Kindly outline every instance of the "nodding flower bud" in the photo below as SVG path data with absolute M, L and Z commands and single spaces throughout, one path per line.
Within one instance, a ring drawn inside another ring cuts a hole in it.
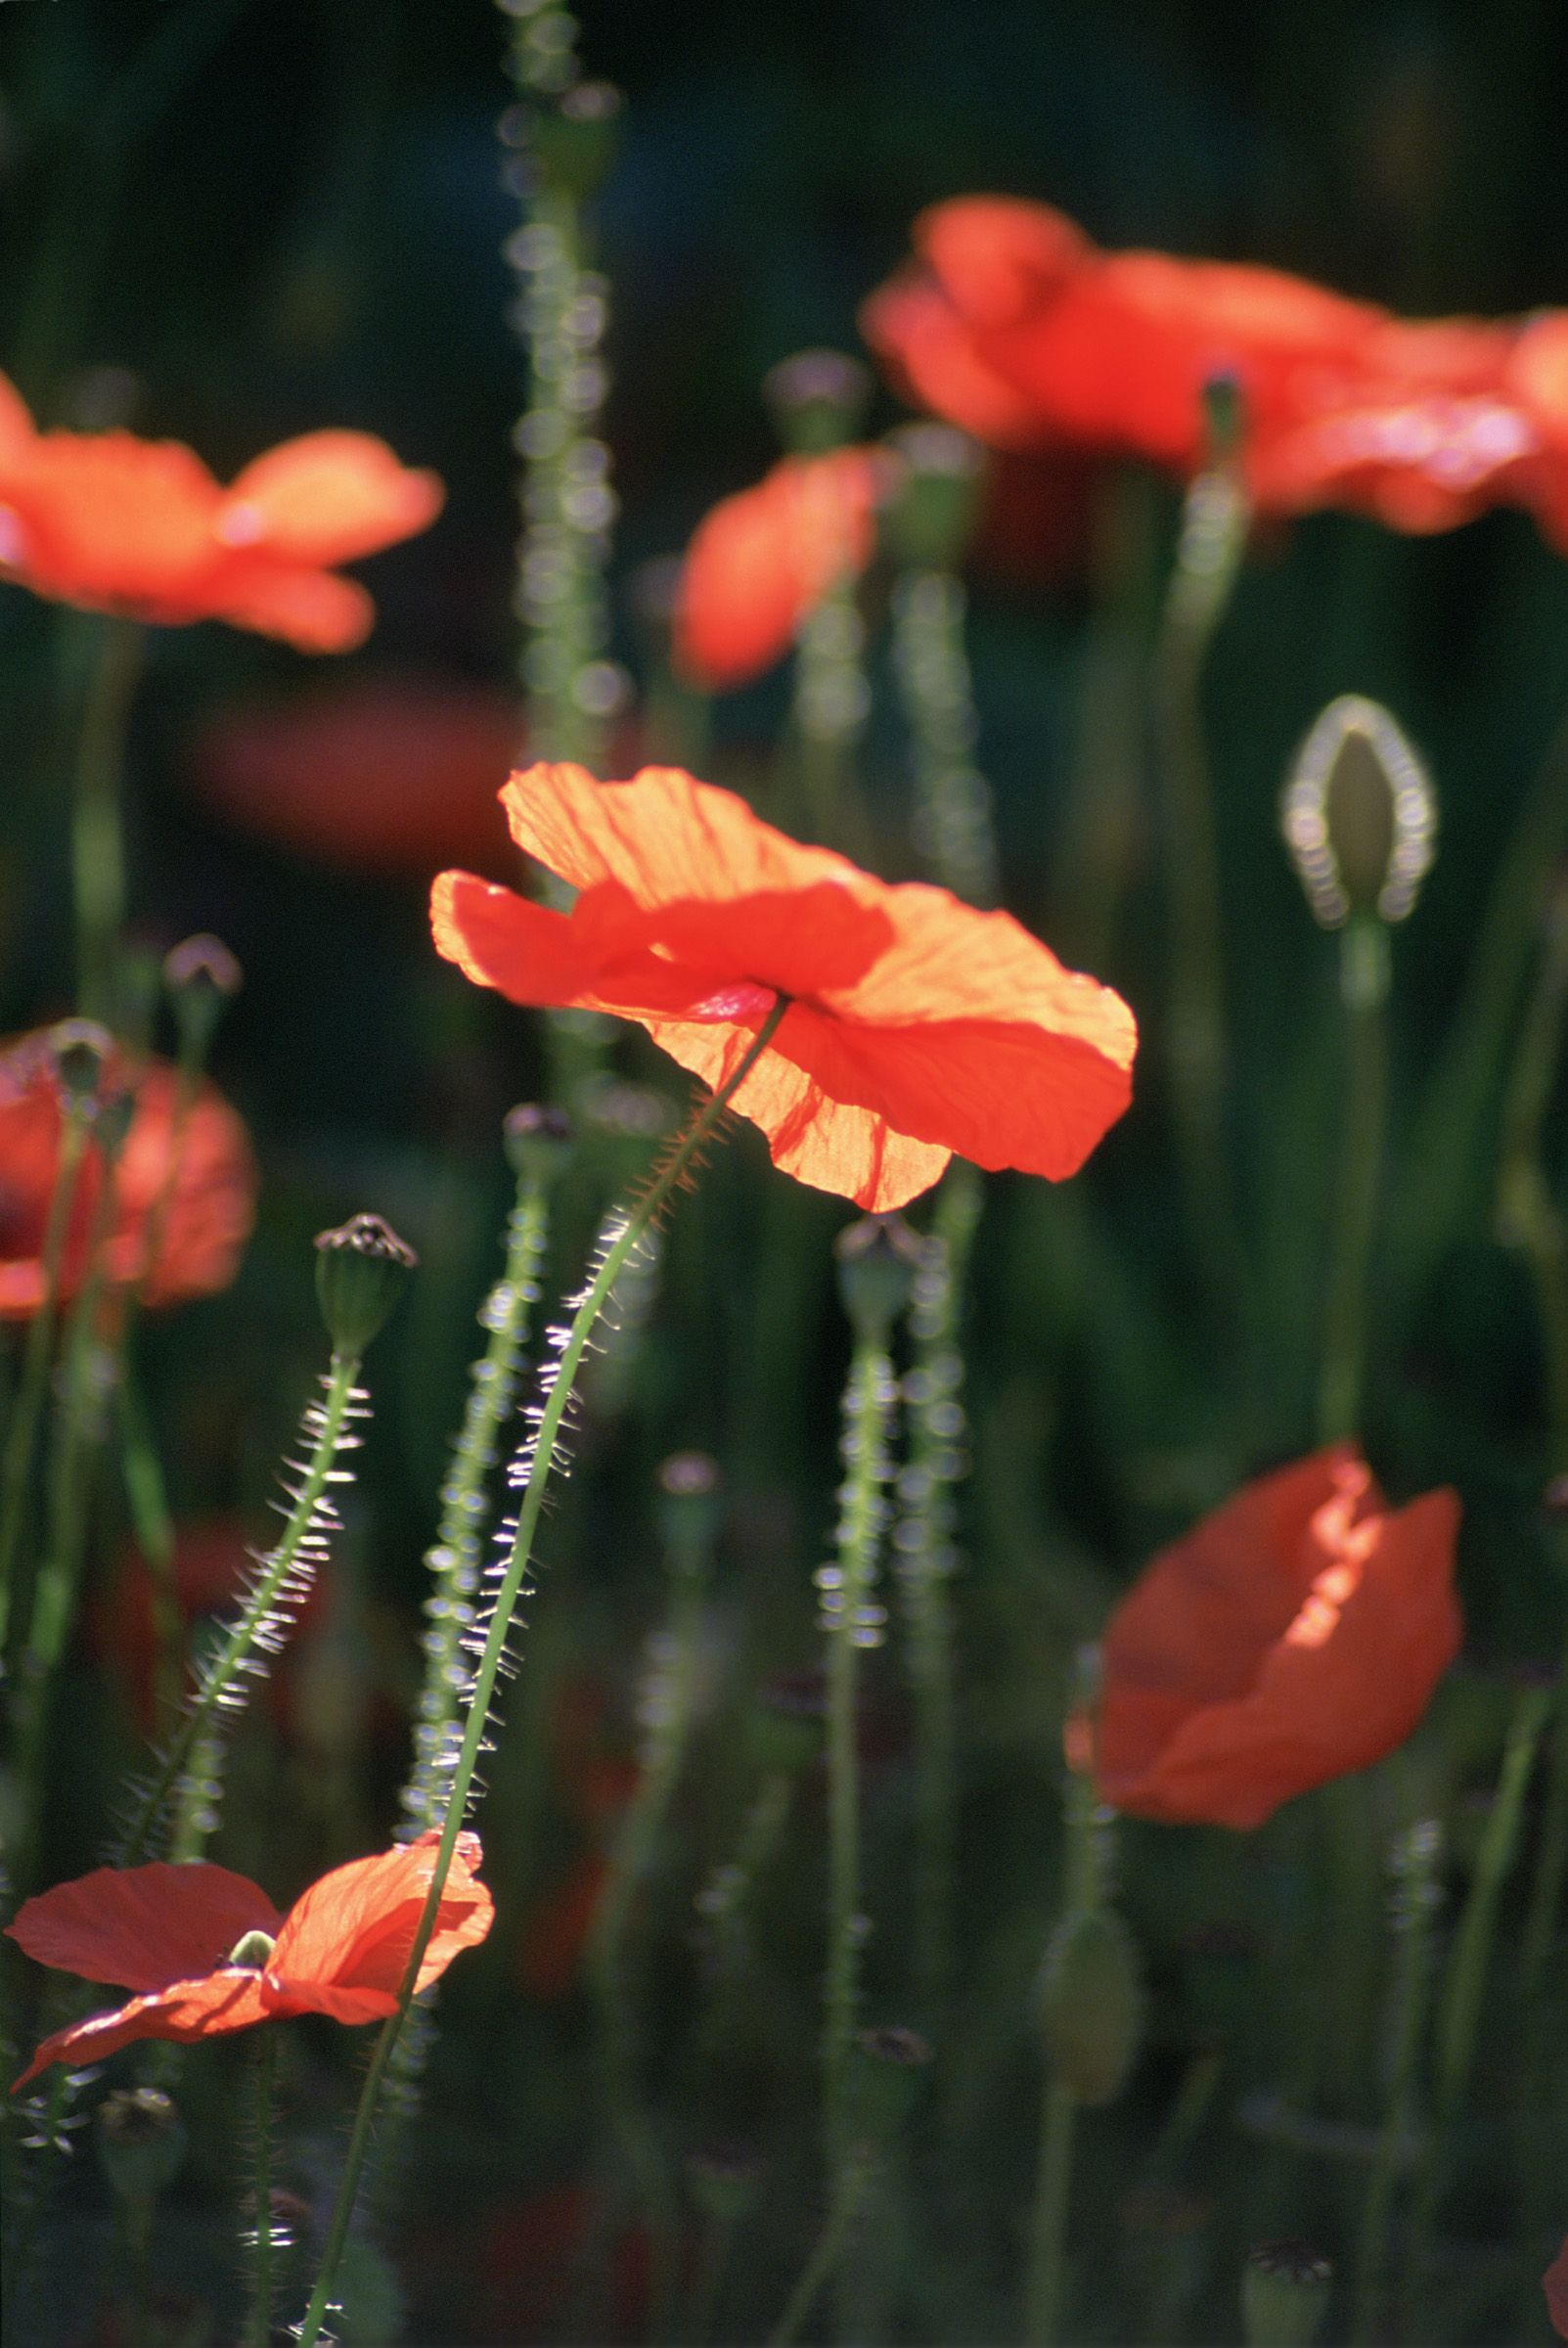
M 507 1156 L 515 1174 L 541 1190 L 548 1188 L 567 1166 L 574 1141 L 571 1120 L 563 1109 L 548 1105 L 526 1104 L 514 1107 L 503 1121 L 503 1135 Z
M 113 2091 L 103 2100 L 96 2115 L 96 2144 L 101 2164 L 115 2197 L 127 2201 L 149 2201 L 166 2189 L 178 2172 L 186 2151 L 186 2133 L 178 2108 L 167 2095 L 150 2088 Z
M 227 1964 L 231 1966 L 259 1970 L 264 1968 L 272 1955 L 275 1944 L 274 1937 L 261 1928 L 252 1928 L 242 1935 L 229 1954 Z
M 983 450 L 971 436 L 940 423 L 917 423 L 890 433 L 885 444 L 896 460 L 891 475 L 890 490 L 881 513 L 882 533 L 895 558 L 906 566 L 928 569 L 953 569 L 963 558 L 973 532 L 983 476 Z
M 1309 2348 L 1320 2332 L 1327 2307 L 1332 2279 L 1331 2264 L 1298 2239 L 1257 2245 L 1249 2254 L 1244 2267 L 1240 2293 L 1243 2326 L 1248 2348 Z
M 755 2149 L 744 2143 L 729 2142 L 698 2147 L 687 2155 L 686 2170 L 694 2200 L 708 2218 L 720 2224 L 731 2224 L 743 2217 L 753 2204 L 764 2174 L 764 2164 Z
M 901 1216 L 891 1214 L 864 1218 L 840 1230 L 834 1244 L 840 1293 L 845 1310 L 860 1339 L 883 1344 L 894 1323 L 907 1307 L 923 1258 L 922 1241 Z
M 106 1066 L 113 1051 L 113 1039 L 109 1030 L 93 1020 L 71 1018 L 57 1023 L 48 1033 L 47 1043 L 61 1090 L 72 1106 L 83 1106 L 97 1092 Z
M 1410 743 L 1386 708 L 1360 696 L 1343 696 L 1331 702 L 1317 720 L 1298 752 L 1280 802 L 1283 834 L 1315 918 L 1325 927 L 1338 927 L 1354 914 L 1372 915 L 1389 924 L 1408 916 L 1435 852 L 1436 805 L 1429 779 Z
M 360 1213 L 340 1227 L 320 1234 L 315 1241 L 318 1300 L 327 1329 L 336 1351 L 357 1359 L 385 1324 L 402 1291 L 408 1273 L 418 1264 L 415 1252 L 378 1216 Z
M 701 1563 L 717 1541 L 723 1518 L 722 1472 L 717 1462 L 705 1452 L 691 1450 L 669 1455 L 658 1468 L 656 1479 L 659 1497 L 658 1516 L 663 1540 L 670 1551 L 683 1562 Z
M 581 203 L 597 193 L 612 165 L 619 143 L 624 101 L 621 92 L 606 82 L 583 82 L 566 91 L 556 108 L 539 111 L 532 122 L 532 153 L 547 187 Z
M 1126 1924 L 1113 1909 L 1097 1907 L 1073 1911 L 1058 1924 L 1047 1948 L 1039 1984 L 1039 2010 L 1048 2060 L 1060 2083 L 1084 2105 L 1111 2103 L 1121 2091 L 1136 2054 L 1142 2031 L 1143 2001 L 1137 1952 Z
M 807 349 L 779 362 L 764 378 L 763 391 L 782 442 L 792 455 L 825 454 L 854 438 L 861 429 L 873 394 L 874 381 L 870 369 L 855 357 L 830 349 Z
M 220 938 L 202 932 L 180 942 L 165 955 L 161 967 L 163 983 L 172 1005 L 183 1050 L 200 1064 L 204 1059 L 211 1035 L 224 1007 L 239 992 L 244 976 L 239 962 Z

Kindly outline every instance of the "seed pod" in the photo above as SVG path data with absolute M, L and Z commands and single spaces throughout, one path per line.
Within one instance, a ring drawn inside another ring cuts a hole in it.
M 571 1121 L 564 1109 L 549 1105 L 525 1104 L 514 1107 L 502 1122 L 507 1156 L 514 1173 L 542 1191 L 554 1183 L 568 1165 L 574 1139 Z
M 1436 807 L 1430 782 L 1411 745 L 1386 708 L 1360 696 L 1344 696 L 1331 702 L 1313 726 L 1294 762 L 1281 801 L 1281 828 L 1315 919 L 1325 927 L 1337 927 L 1355 913 L 1374 915 L 1390 924 L 1409 915 L 1434 852 Z
M 764 380 L 763 390 L 781 439 L 789 453 L 801 455 L 825 454 L 854 438 L 862 426 L 874 384 L 870 370 L 859 360 L 831 349 L 810 349 L 795 354 L 775 366 Z
M 724 1515 L 723 1479 L 719 1465 L 708 1453 L 691 1450 L 673 1454 L 662 1462 L 657 1471 L 659 1525 L 665 1545 L 680 1561 L 698 1564 L 707 1558 L 718 1538 Z
M 114 2091 L 107 2097 L 96 2114 L 96 2140 L 100 2161 L 112 2190 L 120 2200 L 150 2200 L 165 2190 L 179 2171 L 186 2151 L 186 2133 L 178 2108 L 167 2095 L 150 2088 Z
M 834 1243 L 841 1299 L 858 1337 L 869 1342 L 883 1343 L 891 1327 L 906 1308 L 924 1254 L 919 1238 L 900 1215 L 868 1216 L 842 1229 Z
M 1048 2060 L 1061 2082 L 1082 2104 L 1108 2104 L 1119 2095 L 1136 2054 L 1142 2031 L 1143 2001 L 1137 1950 L 1125 1922 L 1114 1909 L 1098 1907 L 1070 1913 L 1056 1928 L 1048 1946 L 1039 1984 L 1040 2015 Z
M 400 1296 L 408 1275 L 418 1260 L 413 1250 L 378 1215 L 362 1214 L 317 1237 L 317 1293 L 324 1321 L 336 1350 L 357 1359 L 382 1328 Z
M 95 1093 L 113 1049 L 113 1039 L 109 1030 L 94 1021 L 73 1018 L 61 1021 L 49 1031 L 47 1042 L 62 1091 L 78 1106 Z
M 1241 2301 L 1243 2324 L 1248 2348 L 1310 2348 L 1322 2328 L 1330 2291 L 1333 2271 L 1328 2261 L 1299 2240 L 1287 2240 L 1258 2245 L 1248 2256 L 1242 2275 Z
M 764 2174 L 764 2164 L 753 2147 L 740 2142 L 722 2142 L 698 2147 L 688 2155 L 685 2167 L 693 2198 L 710 2220 L 720 2225 L 731 2224 L 744 2217 L 753 2204 Z
M 914 568 L 946 570 L 958 566 L 973 533 L 983 476 L 983 451 L 972 437 L 942 424 L 923 423 L 907 426 L 889 435 L 886 444 L 897 462 L 891 477 L 891 492 L 881 514 L 882 533 L 897 562 Z
M 203 933 L 186 939 L 166 953 L 161 966 L 162 982 L 171 1002 L 183 1048 L 197 1064 L 203 1063 L 212 1033 L 223 1010 L 244 983 L 239 962 L 218 937 Z

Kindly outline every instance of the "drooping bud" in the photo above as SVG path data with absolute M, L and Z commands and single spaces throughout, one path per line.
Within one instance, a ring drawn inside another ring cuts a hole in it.
M 953 570 L 962 560 L 973 532 L 983 476 L 983 450 L 969 435 L 939 423 L 917 423 L 889 433 L 886 444 L 897 460 L 890 494 L 881 512 L 881 531 L 897 562 L 911 568 Z
M 823 455 L 858 436 L 873 393 L 874 382 L 870 369 L 860 360 L 831 349 L 807 349 L 779 362 L 764 379 L 763 391 L 781 439 L 789 454 Z
M 659 1496 L 658 1517 L 663 1540 L 670 1551 L 681 1560 L 698 1561 L 710 1552 L 718 1537 L 723 1518 L 722 1472 L 717 1462 L 705 1452 L 691 1450 L 670 1455 L 659 1467 L 656 1478 Z
M 1337 927 L 1358 912 L 1393 924 L 1409 915 L 1434 853 L 1436 806 L 1429 779 L 1410 743 L 1387 710 L 1362 696 L 1344 696 L 1331 702 L 1317 720 L 1299 750 L 1281 799 L 1282 831 L 1315 919 L 1325 927 Z
M 564 1170 L 569 1161 L 573 1143 L 572 1123 L 564 1109 L 549 1105 L 525 1104 L 514 1107 L 503 1121 L 505 1151 L 514 1173 L 542 1191 L 550 1187 Z
M 719 2225 L 732 2225 L 745 2216 L 753 2204 L 764 2174 L 764 2164 L 753 2146 L 739 2142 L 724 2142 L 698 2147 L 690 2153 L 685 2166 L 694 2200 L 709 2219 Z
M 177 2107 L 166 2094 L 148 2088 L 111 2092 L 96 2114 L 96 2143 L 101 2165 L 115 2196 L 126 2201 L 150 2201 L 166 2189 L 179 2171 L 186 2151 L 186 2131 Z
M 259 1928 L 252 1928 L 244 1933 L 230 1952 L 226 1962 L 231 1966 L 259 1970 L 264 1968 L 272 1955 L 275 1944 L 274 1936 Z
M 840 1293 L 845 1311 L 860 1340 L 882 1345 L 893 1325 L 906 1308 L 924 1256 L 920 1238 L 900 1215 L 865 1216 L 841 1230 L 833 1243 Z
M 226 1005 L 237 994 L 243 982 L 241 965 L 224 943 L 212 934 L 201 933 L 182 941 L 168 952 L 162 962 L 162 977 L 179 1030 L 182 1056 L 197 1066 L 203 1065 L 212 1034 Z
M 408 1275 L 418 1262 L 416 1254 L 380 1216 L 360 1213 L 340 1227 L 323 1233 L 316 1238 L 318 1300 L 327 1329 L 336 1350 L 357 1360 L 384 1325 L 402 1292 Z
M 1121 2090 L 1136 2054 L 1142 2030 L 1143 2002 L 1138 1956 L 1128 1927 L 1114 1909 L 1095 1907 L 1072 1912 L 1058 1924 L 1048 1946 L 1039 1984 L 1040 2016 L 1048 2059 L 1061 2084 L 1083 2104 L 1099 2105 L 1113 2101 Z
M 532 123 L 532 153 L 547 188 L 581 203 L 595 195 L 607 176 L 618 149 L 624 101 L 620 91 L 606 82 L 583 82 L 567 90 L 554 110 L 540 110 Z
M 71 1018 L 57 1023 L 48 1033 L 48 1047 L 61 1089 L 69 1103 L 78 1106 L 90 1101 L 97 1091 L 113 1048 L 113 1039 L 109 1030 L 95 1021 Z
M 1332 2279 L 1331 2264 L 1299 2240 L 1286 2240 L 1259 2245 L 1250 2252 L 1244 2267 L 1241 2287 L 1242 2320 L 1248 2348 L 1311 2348 L 1321 2329 L 1327 2308 Z

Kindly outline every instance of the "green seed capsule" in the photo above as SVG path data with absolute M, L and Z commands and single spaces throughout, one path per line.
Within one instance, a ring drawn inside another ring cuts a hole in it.
M 1040 2015 L 1048 2060 L 1063 2085 L 1085 2105 L 1102 2105 L 1120 2094 L 1137 2052 L 1142 2030 L 1143 2000 L 1137 1951 L 1122 1917 L 1109 1908 L 1094 1908 L 1070 1915 L 1058 1925 L 1048 1946 L 1040 1980 Z
M 415 1254 L 380 1216 L 361 1214 L 316 1238 L 318 1300 L 334 1349 L 357 1359 L 382 1328 L 400 1296 L 408 1275 L 418 1262 Z
M 1240 2297 L 1247 2348 L 1309 2348 L 1319 2335 L 1327 2308 L 1332 2279 L 1331 2264 L 1300 2241 L 1288 2240 L 1259 2245 L 1249 2254 L 1243 2272 Z

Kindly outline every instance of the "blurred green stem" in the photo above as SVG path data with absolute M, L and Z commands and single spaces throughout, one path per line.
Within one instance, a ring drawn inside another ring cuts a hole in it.
M 960 898 L 980 907 L 993 907 L 1000 901 L 1000 879 L 987 784 L 973 762 L 977 724 L 964 639 L 965 592 L 960 578 L 946 570 L 909 569 L 895 581 L 892 604 L 893 658 L 913 743 L 915 786 L 914 838 L 931 873 Z
M 78 963 L 78 1011 L 113 1027 L 117 1012 L 117 966 L 126 896 L 120 795 L 120 778 L 130 708 L 143 658 L 144 632 L 138 623 L 119 617 L 93 617 L 95 638 L 76 758 L 71 840 Z
M 1035 2199 L 1032 2212 L 1023 2332 L 1024 2348 L 1058 2348 L 1066 2279 L 1066 2240 L 1077 2100 L 1048 2057 L 1044 2070 Z M 1066 1780 L 1062 1919 L 1096 1908 L 1101 1893 L 1102 1867 L 1093 1774 L 1071 1769 Z M 1081 1687 L 1087 1689 L 1094 1666 L 1088 1649 L 1080 1665 Z
M 1359 1435 L 1366 1363 L 1366 1290 L 1383 1160 L 1390 965 L 1387 927 L 1375 914 L 1353 915 L 1340 935 L 1340 996 L 1345 1016 L 1346 1068 L 1339 1188 L 1330 1254 L 1318 1415 L 1320 1441 L 1337 1442 Z
M 793 707 L 806 835 L 822 844 L 860 846 L 861 813 L 855 795 L 855 750 L 869 706 L 869 692 L 863 668 L 864 632 L 853 576 L 843 572 L 800 621 L 796 639 Z
M 1441 1853 L 1441 1830 L 1433 1821 L 1421 1821 L 1398 1837 L 1392 1854 L 1394 1970 L 1392 2005 L 1394 2028 L 1383 2119 L 1363 2201 L 1354 2290 L 1352 2348 L 1377 2348 L 1383 2313 L 1380 2296 L 1397 2171 L 1416 2129 L 1416 2083 L 1429 2001 L 1433 1960 L 1431 1921 L 1442 1892 L 1437 1878 Z
M 272 2221 L 271 2140 L 275 2062 L 275 2034 L 272 2025 L 264 2025 L 257 2033 L 254 2053 L 256 2144 L 253 2179 L 254 2255 L 250 2309 L 246 2332 L 246 2348 L 268 2348 L 272 2338 Z
M 63 1100 L 60 1152 L 40 1254 L 42 1299 L 29 1323 L 0 1468 L 0 1653 L 3 1657 L 9 1627 L 14 1578 L 26 1512 L 26 1490 L 39 1422 L 47 1395 L 50 1360 L 59 1308 L 63 1257 L 90 1118 L 90 1102 L 72 1092 Z
M 724 1085 L 697 1110 L 636 1206 L 617 1216 L 561 1341 L 555 1372 L 530 1444 L 515 1532 L 474 1676 L 463 1741 L 454 1767 L 431 1879 L 400 1986 L 397 2007 L 378 2036 L 356 2114 L 318 2279 L 301 2327 L 299 2348 L 315 2348 L 331 2308 L 383 2079 L 406 2018 L 435 1922 L 484 1738 L 508 1635 L 524 1581 L 562 1422 L 589 1339 L 621 1273 L 689 1173 L 698 1153 L 720 1125 L 733 1095 L 763 1054 L 788 1008 L 788 998 L 780 996 Z
M 838 2178 L 830 2200 L 826 2225 L 777 2325 L 768 2335 L 768 2348 L 788 2348 L 809 2317 L 819 2296 L 840 2269 L 869 2176 L 866 2160 L 856 2153 Z

